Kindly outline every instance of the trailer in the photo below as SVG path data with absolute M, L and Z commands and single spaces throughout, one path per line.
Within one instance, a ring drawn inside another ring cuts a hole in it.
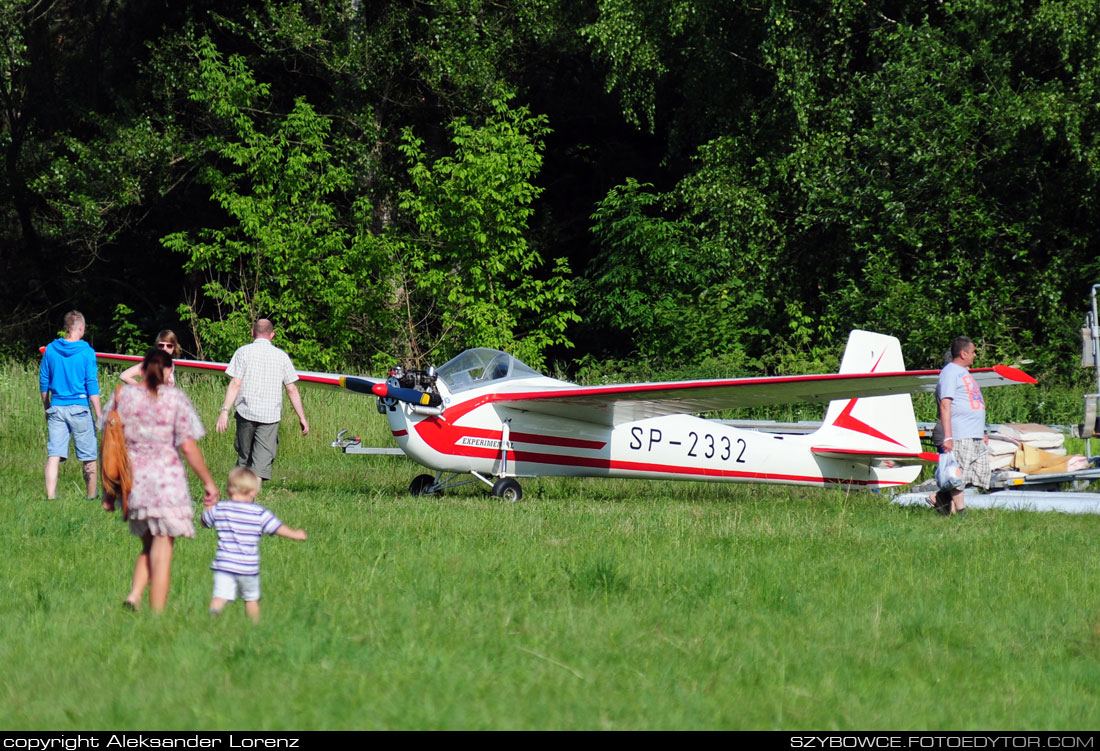
M 994 474 L 991 480 L 991 493 L 982 494 L 969 487 L 964 494 L 967 508 L 994 508 L 1010 510 L 1055 511 L 1066 513 L 1100 513 L 1100 493 L 1084 492 L 1091 484 L 1100 480 L 1100 457 L 1093 454 L 1091 440 L 1100 436 L 1100 320 L 1098 316 L 1097 294 L 1100 284 L 1093 284 L 1090 293 L 1090 307 L 1081 331 L 1082 339 L 1081 366 L 1094 369 L 1095 393 L 1085 393 L 1083 400 L 1083 421 L 1075 426 L 1050 426 L 1075 438 L 1084 438 L 1088 468 L 1069 472 L 1033 474 L 1018 477 Z M 914 505 L 927 507 L 928 487 L 894 496 L 891 502 L 901 505 Z M 926 426 L 921 425 L 921 434 L 923 439 Z M 994 430 L 999 426 L 989 426 Z
M 1001 490 L 985 494 L 977 492 L 972 488 L 968 488 L 965 493 L 965 504 L 967 508 L 980 509 L 996 509 L 1018 511 L 1053 511 L 1076 514 L 1100 514 L 1100 493 L 1082 492 L 1027 490 Z M 898 494 L 892 498 L 891 502 L 898 505 L 929 508 L 927 501 L 928 491 Z

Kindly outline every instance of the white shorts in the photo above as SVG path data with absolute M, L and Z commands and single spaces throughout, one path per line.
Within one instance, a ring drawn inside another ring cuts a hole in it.
M 229 601 L 237 600 L 238 589 L 242 600 L 248 602 L 260 600 L 260 575 L 248 575 L 234 574 L 218 570 L 214 570 L 213 598 L 223 599 Z

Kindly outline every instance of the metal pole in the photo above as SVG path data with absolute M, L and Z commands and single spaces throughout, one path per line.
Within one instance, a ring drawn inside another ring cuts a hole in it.
M 1091 288 L 1091 310 L 1090 333 L 1092 344 L 1092 350 L 1094 373 L 1096 381 L 1096 392 L 1100 394 L 1100 321 L 1098 321 L 1097 292 L 1100 284 L 1094 284 Z

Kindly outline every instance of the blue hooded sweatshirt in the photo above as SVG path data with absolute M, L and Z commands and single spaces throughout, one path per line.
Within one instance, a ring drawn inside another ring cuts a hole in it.
M 100 394 L 99 389 L 94 349 L 86 342 L 81 340 L 71 342 L 63 338 L 59 338 L 46 347 L 40 367 L 40 392 L 51 392 L 50 405 L 89 405 L 88 397 Z

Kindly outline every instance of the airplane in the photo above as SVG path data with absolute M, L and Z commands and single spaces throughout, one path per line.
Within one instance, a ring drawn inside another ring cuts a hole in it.
M 935 462 L 938 455 L 921 449 L 910 393 L 935 391 L 939 370 L 905 371 L 900 343 L 895 337 L 866 331 L 852 330 L 837 374 L 757 377 L 583 386 L 543 375 L 510 354 L 482 347 L 465 351 L 437 369 L 413 370 L 394 367 L 386 379 L 299 370 L 302 383 L 347 390 L 377 397 L 377 411 L 386 417 L 397 445 L 410 458 L 437 473 L 415 476 L 408 491 L 414 495 L 432 495 L 471 482 L 485 483 L 493 496 L 518 502 L 524 493 L 518 479 L 543 476 L 610 477 L 877 488 L 902 486 L 916 479 L 923 463 Z M 696 414 L 793 402 L 829 402 L 822 426 L 804 435 L 760 432 L 701 417 Z M 1034 378 L 1015 368 L 999 365 L 969 371 L 981 388 L 1036 383 Z M 224 373 L 226 363 L 176 359 L 176 369 Z M 133 364 L 141 357 L 96 353 L 101 362 Z

